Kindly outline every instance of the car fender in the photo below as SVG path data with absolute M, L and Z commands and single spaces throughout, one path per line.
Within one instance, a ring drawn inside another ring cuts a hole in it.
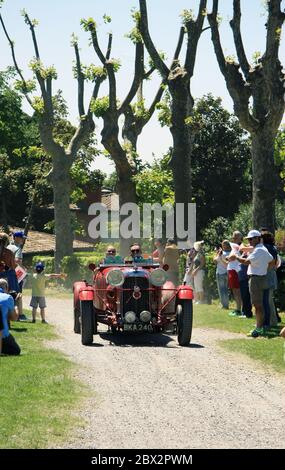
M 82 281 L 78 281 L 73 284 L 73 292 L 74 304 L 74 308 L 79 308 L 79 293 L 82 289 L 86 288 L 86 282 Z
M 180 300 L 192 300 L 193 298 L 193 291 L 191 287 L 186 285 L 180 287 L 177 294 L 177 298 Z
M 79 300 L 82 301 L 93 301 L 94 299 L 94 291 L 93 287 L 89 286 L 91 287 L 86 287 L 80 290 L 79 293 Z

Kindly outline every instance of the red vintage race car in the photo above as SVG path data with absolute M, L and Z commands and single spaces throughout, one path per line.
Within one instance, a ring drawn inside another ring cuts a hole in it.
M 109 263 L 107 260 L 98 266 L 94 265 L 88 265 L 93 272 L 93 285 L 89 284 L 85 281 L 76 282 L 73 287 L 74 297 L 74 332 L 81 335 L 82 345 L 90 345 L 93 341 L 93 335 L 97 334 L 98 323 L 102 323 L 108 326 L 108 330 L 113 333 L 120 332 L 169 332 L 177 334 L 179 345 L 186 346 L 190 343 L 192 331 L 193 309 L 192 305 L 193 293 L 191 287 L 183 285 L 177 287 L 168 279 L 167 266 L 163 269 L 151 259 L 142 259 L 138 262 L 133 262 Z

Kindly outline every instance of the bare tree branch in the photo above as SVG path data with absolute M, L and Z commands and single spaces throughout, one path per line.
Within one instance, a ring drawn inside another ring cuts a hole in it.
M 200 0 L 199 9 L 196 21 L 189 21 L 186 23 L 186 27 L 188 35 L 187 48 L 185 64 L 185 68 L 191 78 L 193 76 L 197 50 L 199 39 L 201 35 L 205 16 L 205 12 L 207 4 L 207 0 Z
M 213 45 L 220 69 L 226 81 L 227 87 L 234 103 L 234 110 L 244 128 L 251 132 L 257 129 L 259 124 L 257 120 L 250 114 L 249 107 L 249 101 L 251 94 L 251 89 L 245 82 L 242 75 L 239 71 L 239 65 L 231 62 L 226 62 L 221 44 L 218 26 L 217 16 L 218 12 L 218 0 L 213 0 L 213 9 L 211 14 L 208 14 L 208 20 L 211 27 Z
M 147 117 L 144 121 L 144 126 L 150 120 L 156 108 L 156 106 L 160 101 L 163 95 L 164 91 L 164 85 L 167 83 L 164 81 L 162 81 L 157 92 L 151 105 L 148 110 Z
M 92 101 L 97 99 L 98 96 L 101 83 L 105 80 L 105 77 L 100 77 L 96 79 L 92 94 L 88 108 L 88 115 L 92 115 L 92 109 L 91 111 L 92 105 Z
M 27 22 L 30 28 L 35 51 L 35 55 L 38 61 L 39 59 L 40 61 L 40 56 L 38 46 L 36 37 L 35 33 L 35 29 L 34 26 L 29 17 L 28 14 L 25 13 L 24 17 L 26 22 Z
M 267 27 L 266 50 L 265 55 L 268 62 L 272 64 L 278 59 L 278 55 L 279 51 L 281 35 L 281 29 L 285 20 L 285 12 L 281 12 L 281 6 L 282 0 L 270 0 L 268 3 L 268 18 Z
M 92 42 L 94 49 L 98 57 L 103 65 L 104 67 L 106 64 L 106 58 L 103 53 L 99 45 L 98 39 L 97 32 L 95 28 L 94 27 L 91 31 L 90 29 L 91 34 Z M 111 50 L 109 46 L 111 46 L 112 42 L 112 34 L 109 35 L 108 45 L 108 49 L 107 53 L 110 57 Z
M 24 16 L 25 20 L 29 25 L 31 31 L 33 44 L 34 46 L 36 58 L 39 62 L 40 61 L 40 57 L 35 31 L 34 25 L 32 23 L 27 13 Z M 45 80 L 44 79 L 39 71 L 36 71 L 36 76 L 41 89 L 43 99 L 46 105 L 48 101 L 47 96 L 45 84 Z
M 149 67 L 151 68 L 146 72 L 145 73 L 143 77 L 143 79 L 148 79 L 151 75 L 156 69 L 156 68 L 154 65 L 153 67 Z
M 116 80 L 113 62 L 108 61 L 107 63 L 106 61 L 106 67 L 108 75 L 109 83 L 109 108 L 112 112 L 116 112 L 117 114 L 117 99 Z
M 95 127 L 92 117 L 92 115 L 82 116 L 80 123 L 75 132 L 67 148 L 66 153 L 67 156 L 70 157 L 72 163 L 74 162 L 77 156 L 78 151 L 86 140 L 86 138 L 90 133 L 94 131 Z
M 48 95 L 50 101 L 52 101 L 52 78 L 50 77 L 49 76 L 46 80 L 47 95 Z
M 28 93 L 27 84 L 23 75 L 18 65 L 16 58 L 14 44 L 9 35 L 5 26 L 5 24 L 1 14 L 0 15 L 0 21 L 4 31 L 6 37 L 9 43 L 11 50 L 13 62 L 16 70 L 23 84 L 23 92 L 25 97 L 32 108 L 33 108 L 33 104 L 31 98 L 30 98 Z
M 212 13 L 208 14 L 208 20 L 211 28 L 212 40 L 214 47 L 214 48 L 220 69 L 223 75 L 226 76 L 226 63 L 223 51 L 221 44 L 218 26 L 217 16 L 218 12 L 218 0 L 213 0 L 213 8 Z
M 76 59 L 77 80 L 78 84 L 78 106 L 79 116 L 81 116 L 85 115 L 84 102 L 84 75 L 82 71 L 81 63 L 79 50 L 77 41 L 74 44 L 74 48 Z
M 230 25 L 233 31 L 234 41 L 238 59 L 241 66 L 243 72 L 247 80 L 250 67 L 246 55 L 244 48 L 240 29 L 241 17 L 240 0 L 234 0 L 233 5 L 234 15 L 233 13 L 233 18 L 230 22 Z
M 106 60 L 109 60 L 110 58 L 110 57 L 112 46 L 113 35 L 110 32 L 109 34 L 108 45 L 107 47 Z
M 144 46 L 142 42 L 137 42 L 136 44 L 136 48 L 135 69 L 134 78 L 130 89 L 128 94 L 122 104 L 118 111 L 120 113 L 118 114 L 123 114 L 126 108 L 131 102 L 136 94 L 141 83 L 143 79 L 144 73 Z
M 185 28 L 183 27 L 181 27 L 179 35 L 178 43 L 176 49 L 173 59 L 173 62 L 178 60 L 181 50 L 183 43 L 184 36 L 185 32 Z
M 161 58 L 156 48 L 155 47 L 153 42 L 149 33 L 148 24 L 147 9 L 146 4 L 146 0 L 140 0 L 140 8 L 141 16 L 140 21 L 139 28 L 144 40 L 147 49 L 154 62 L 155 66 L 159 71 L 165 80 L 168 76 L 170 72 L 169 69 Z

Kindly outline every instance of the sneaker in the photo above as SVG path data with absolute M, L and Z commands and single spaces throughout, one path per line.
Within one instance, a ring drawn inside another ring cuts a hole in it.
M 34 319 L 33 318 L 31 322 L 33 323 L 36 323 L 36 320 Z
M 18 321 L 27 321 L 27 317 L 23 314 L 21 315 L 19 315 Z
M 258 337 L 264 335 L 264 329 L 262 328 L 256 328 L 252 330 L 246 335 L 249 337 L 257 338 Z
M 45 320 L 42 320 L 43 325 L 44 324 L 48 324 L 49 323 Z
M 232 317 L 240 316 L 241 314 L 242 313 L 238 310 L 234 310 L 230 312 L 229 313 L 228 315 Z

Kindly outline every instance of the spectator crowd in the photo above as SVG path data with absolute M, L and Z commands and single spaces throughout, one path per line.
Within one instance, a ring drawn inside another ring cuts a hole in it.
M 250 230 L 245 238 L 239 231 L 233 232 L 231 240 L 225 239 L 215 249 L 213 260 L 216 266 L 216 280 L 221 309 L 229 309 L 231 292 L 236 307 L 228 314 L 233 317 L 252 318 L 255 314 L 256 324 L 254 329 L 249 332 L 248 336 L 255 337 L 264 335 L 268 329 L 275 326 L 281 321 L 274 303 L 274 293 L 277 288 L 277 278 L 276 271 L 280 263 L 280 259 L 275 244 L 273 234 L 264 227 L 259 230 Z M 13 233 L 11 241 L 7 233 L 0 233 L 0 354 L 20 355 L 20 348 L 10 332 L 10 320 L 27 320 L 23 312 L 22 297 L 23 279 L 21 275 L 25 269 L 23 265 L 23 248 L 26 238 L 24 232 L 18 231 Z M 205 241 L 197 241 L 186 251 L 186 269 L 182 283 L 191 286 L 194 292 L 195 305 L 205 303 L 205 294 L 204 283 L 206 272 Z M 179 286 L 179 261 L 181 252 L 178 248 L 174 239 L 168 239 L 165 245 L 161 239 L 157 239 L 154 244 L 155 248 L 152 254 L 152 259 L 162 266 L 167 266 L 168 280 L 172 282 L 175 286 Z M 30 304 L 32 308 L 32 323 L 36 322 L 37 309 L 39 306 L 42 323 L 46 323 L 45 314 L 46 303 L 45 298 L 45 279 L 49 277 L 63 277 L 63 274 L 44 274 L 44 263 L 39 262 L 35 265 L 35 269 L 32 275 L 32 296 Z M 140 244 L 133 244 L 130 249 L 131 259 L 138 260 L 142 258 L 142 253 Z M 110 244 L 106 252 L 107 257 L 116 257 L 116 248 Z M 280 334 L 285 338 L 285 328 Z

